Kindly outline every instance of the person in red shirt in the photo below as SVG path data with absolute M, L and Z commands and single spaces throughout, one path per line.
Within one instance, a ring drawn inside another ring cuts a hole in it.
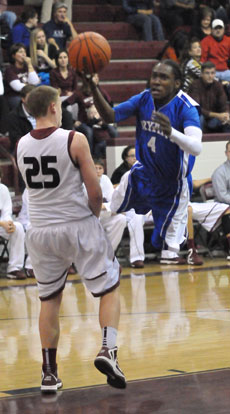
M 226 81 L 230 82 L 230 71 L 228 67 L 228 61 L 230 58 L 230 38 L 224 34 L 225 29 L 224 22 L 219 19 L 214 19 L 212 23 L 212 31 L 211 35 L 206 36 L 201 42 L 202 54 L 201 58 L 201 62 L 209 61 L 213 62 L 216 68 L 216 77 L 222 81 Z

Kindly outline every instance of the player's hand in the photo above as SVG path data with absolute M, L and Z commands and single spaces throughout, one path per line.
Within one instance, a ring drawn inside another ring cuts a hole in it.
M 163 133 L 165 135 L 168 137 L 171 135 L 171 131 L 172 129 L 171 124 L 169 119 L 166 115 L 159 112 L 155 112 L 154 117 L 153 115 L 153 119 L 158 125 L 159 123 L 160 129 Z
M 3 222 L 3 225 L 2 225 L 5 230 L 8 234 L 13 233 L 15 230 L 15 226 L 13 222 L 13 221 L 10 220 L 10 221 Z

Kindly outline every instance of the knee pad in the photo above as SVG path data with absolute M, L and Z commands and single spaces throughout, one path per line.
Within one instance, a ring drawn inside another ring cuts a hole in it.
M 222 223 L 223 229 L 225 235 L 230 233 L 230 214 L 227 214 L 223 215 L 222 219 Z

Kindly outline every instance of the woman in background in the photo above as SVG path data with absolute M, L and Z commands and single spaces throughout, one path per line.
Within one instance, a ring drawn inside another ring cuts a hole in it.
M 31 61 L 33 66 L 36 70 L 41 80 L 41 84 L 50 84 L 49 74 L 50 70 L 56 67 L 55 57 L 57 52 L 55 46 L 47 43 L 46 38 L 45 32 L 41 28 L 37 28 L 32 31 L 30 41 L 30 53 Z

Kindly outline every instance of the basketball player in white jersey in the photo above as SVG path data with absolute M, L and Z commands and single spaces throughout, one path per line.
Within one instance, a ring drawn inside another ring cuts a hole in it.
M 26 243 L 38 285 L 41 308 L 39 320 L 39 326 L 43 358 L 41 391 L 55 391 L 63 385 L 58 377 L 57 370 L 56 357 L 59 335 L 59 311 L 68 269 L 71 263 L 75 264 L 84 283 L 94 296 L 100 297 L 99 319 L 102 330 L 102 347 L 94 362 L 96 367 L 107 376 L 107 383 L 116 388 L 125 388 L 126 384 L 124 375 L 118 366 L 116 340 L 120 312 L 119 283 L 119 264 L 114 255 L 112 247 L 106 236 L 98 218 L 102 203 L 102 194 L 86 138 L 82 134 L 61 129 L 61 102 L 57 90 L 48 86 L 40 86 L 33 90 L 28 96 L 28 107 L 32 116 L 36 117 L 36 128 L 20 139 L 17 149 L 17 158 L 18 166 L 28 189 L 29 199 L 29 213 L 31 225 L 28 229 L 26 235 Z M 88 195 L 88 201 L 83 192 L 83 181 L 86 187 Z

